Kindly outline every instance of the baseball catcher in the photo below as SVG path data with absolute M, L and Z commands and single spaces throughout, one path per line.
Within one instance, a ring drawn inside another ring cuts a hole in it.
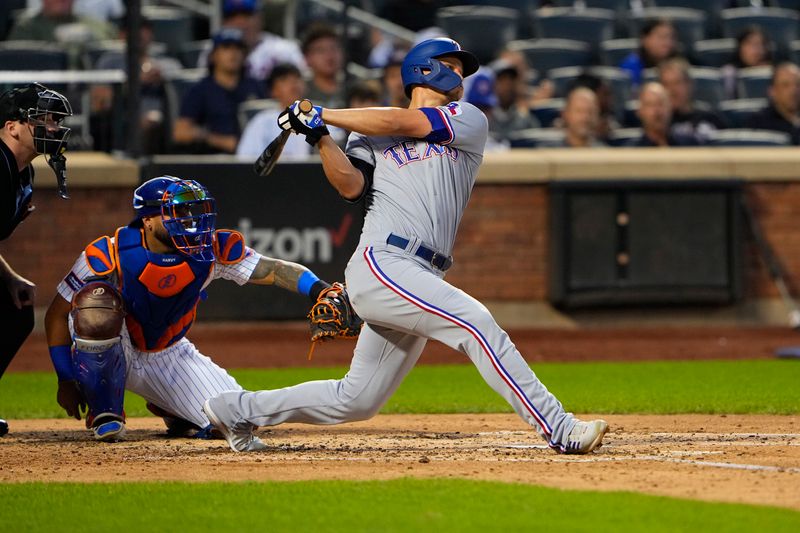
M 80 420 L 86 411 L 86 424 L 98 441 L 116 441 L 125 434 L 124 389 L 130 390 L 146 398 L 148 410 L 164 419 L 169 436 L 213 437 L 211 423 L 201 409 L 206 399 L 223 391 L 242 390 L 236 380 L 202 353 L 186 338 L 208 284 L 220 277 L 242 284 L 273 285 L 308 296 L 314 303 L 328 299 L 340 304 L 347 299 L 343 292 L 323 281 L 302 265 L 262 256 L 246 245 L 240 232 L 217 229 L 215 201 L 206 188 L 196 181 L 161 175 L 135 189 L 132 203 L 137 216 L 126 226 L 117 229 L 112 236 L 102 236 L 89 244 L 61 283 L 46 315 L 46 332 L 52 360 L 58 377 L 57 403 L 71 416 Z M 265 447 L 258 438 L 252 437 L 237 443 L 242 449 L 255 450 Z

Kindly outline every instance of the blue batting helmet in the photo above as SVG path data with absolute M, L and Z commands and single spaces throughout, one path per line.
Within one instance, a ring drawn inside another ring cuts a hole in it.
M 412 48 L 405 57 L 401 67 L 401 75 L 406 95 L 410 98 L 413 85 L 423 85 L 444 92 L 450 91 L 462 84 L 462 78 L 437 60 L 444 57 L 455 57 L 463 63 L 463 76 L 467 77 L 476 72 L 480 65 L 476 56 L 469 52 L 461 49 L 460 45 L 454 40 L 447 38 L 437 38 L 423 41 Z

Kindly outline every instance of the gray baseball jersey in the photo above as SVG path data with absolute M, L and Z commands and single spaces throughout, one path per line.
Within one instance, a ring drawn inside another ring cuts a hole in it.
M 458 226 L 473 187 L 488 133 L 487 120 L 477 108 L 464 102 L 423 109 L 434 131 L 424 139 L 351 135 L 346 154 L 375 166 L 375 171 L 365 193 L 368 209 L 359 246 L 349 262 L 345 272 L 348 291 L 356 312 L 365 320 L 348 373 L 342 379 L 310 382 L 278 390 L 252 392 L 228 391 L 211 400 L 214 412 L 232 425 L 244 421 L 261 426 L 290 422 L 329 424 L 366 419 L 377 413 L 416 363 L 428 339 L 437 340 L 469 356 L 486 382 L 509 402 L 516 412 L 545 438 L 550 447 L 565 452 L 568 436 L 577 421 L 537 378 L 504 331 L 499 326 L 483 304 L 442 279 L 449 263 L 439 261 L 451 253 Z

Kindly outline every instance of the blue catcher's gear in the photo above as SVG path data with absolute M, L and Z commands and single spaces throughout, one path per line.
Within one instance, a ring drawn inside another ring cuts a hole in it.
M 76 337 L 73 358 L 76 379 L 88 406 L 87 427 L 98 427 L 109 421 L 124 421 L 123 407 L 126 376 L 126 363 L 119 337 L 107 340 L 89 340 Z
M 161 207 L 165 190 L 173 183 L 180 181 L 177 177 L 166 175 L 150 179 L 146 182 L 135 189 L 133 199 L 133 207 L 136 213 L 137 220 L 147 216 L 157 215 L 161 214 Z
M 214 199 L 209 194 L 206 188 L 194 180 L 182 180 L 173 176 L 161 176 L 147 181 L 134 191 L 133 205 L 137 218 L 130 225 L 136 226 L 141 218 L 161 214 L 163 223 L 175 246 L 180 252 L 196 260 L 210 262 L 214 260 L 214 252 L 213 245 L 216 216 Z
M 423 85 L 445 93 L 457 88 L 462 82 L 462 78 L 457 74 L 442 64 L 438 59 L 444 57 L 455 57 L 463 63 L 463 77 L 467 77 L 476 72 L 480 65 L 478 59 L 471 53 L 462 49 L 456 41 L 446 38 L 437 38 L 423 41 L 411 49 L 406 56 L 401 67 L 401 75 L 406 95 L 410 98 L 413 85 Z
M 215 202 L 205 187 L 193 180 L 181 180 L 170 185 L 164 193 L 161 211 L 163 223 L 178 250 L 196 260 L 203 262 L 213 262 L 215 258 L 214 253 L 214 236 L 216 216 Z

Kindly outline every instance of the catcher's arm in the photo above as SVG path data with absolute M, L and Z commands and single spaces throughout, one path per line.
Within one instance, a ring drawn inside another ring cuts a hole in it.
M 309 296 L 314 302 L 322 291 L 331 285 L 320 279 L 307 268 L 300 264 L 262 256 L 259 260 L 249 279 L 249 283 L 264 285 L 273 285 Z

